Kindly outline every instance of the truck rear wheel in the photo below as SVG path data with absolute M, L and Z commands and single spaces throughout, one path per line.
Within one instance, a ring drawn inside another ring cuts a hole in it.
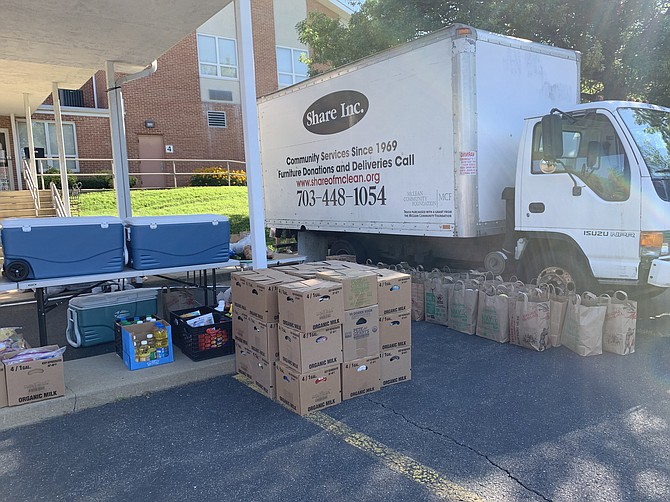
M 336 239 L 330 246 L 330 255 L 355 255 L 358 263 L 364 263 L 367 258 L 367 254 L 363 245 L 351 239 Z

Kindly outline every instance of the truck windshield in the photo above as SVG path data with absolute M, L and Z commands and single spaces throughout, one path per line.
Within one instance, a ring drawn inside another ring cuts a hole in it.
M 670 180 L 670 113 L 662 110 L 635 108 L 619 108 L 619 113 L 632 135 L 636 144 L 642 155 L 649 171 L 650 176 L 655 180 Z

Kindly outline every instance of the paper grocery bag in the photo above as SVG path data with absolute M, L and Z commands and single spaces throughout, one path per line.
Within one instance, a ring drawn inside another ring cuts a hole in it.
M 411 279 L 411 317 L 413 321 L 421 321 L 425 319 L 425 282 L 426 278 L 422 266 L 417 269 L 410 269 Z
M 635 352 L 635 343 L 637 312 L 637 302 L 628 299 L 627 293 L 623 291 L 616 291 L 612 297 L 605 295 L 601 295 L 598 302 L 606 306 L 606 313 L 603 331 L 603 343 L 602 347 L 604 351 L 611 352 L 622 355 L 630 354 Z
M 568 297 L 562 291 L 557 289 L 550 285 L 549 291 L 550 313 L 550 322 L 549 333 L 552 347 L 557 347 L 561 345 L 561 334 L 567 308 Z
M 425 290 L 425 318 L 426 322 L 443 325 L 447 325 L 448 315 L 448 293 L 453 285 L 453 279 L 438 270 L 434 270 L 428 276 L 424 284 Z
M 453 329 L 468 334 L 475 334 L 476 330 L 478 297 L 479 283 L 474 280 L 463 281 L 459 280 L 454 285 L 449 293 L 448 302 L 448 326 Z
M 606 313 L 606 306 L 597 304 L 593 299 L 583 298 L 578 294 L 570 297 L 567 303 L 565 318 L 561 335 L 561 343 L 569 349 L 582 356 L 589 356 L 602 354 L 603 331 Z
M 514 343 L 520 346 L 538 351 L 543 351 L 551 346 L 549 335 L 550 313 L 549 298 L 538 296 L 531 296 L 527 293 L 522 292 L 518 294 L 515 306 L 516 330 L 516 339 Z
M 479 290 L 477 322 L 475 335 L 502 343 L 509 342 L 509 336 L 508 289 L 503 286 L 497 286 L 490 285 Z

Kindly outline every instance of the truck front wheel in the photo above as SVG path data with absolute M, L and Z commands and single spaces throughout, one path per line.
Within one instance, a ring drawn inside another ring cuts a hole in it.
M 566 246 L 557 246 L 556 248 L 533 251 L 526 261 L 524 277 L 526 282 L 546 283 L 552 285 L 566 293 L 576 293 L 580 294 L 586 291 L 596 292 L 597 284 L 588 266 L 576 251 Z

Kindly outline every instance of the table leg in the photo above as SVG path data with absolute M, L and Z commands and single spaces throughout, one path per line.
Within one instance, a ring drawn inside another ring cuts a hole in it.
M 35 289 L 35 296 L 37 304 L 38 325 L 38 329 L 40 344 L 40 346 L 44 346 L 48 345 L 47 327 L 46 318 L 46 304 L 45 299 L 44 288 L 40 287 Z

